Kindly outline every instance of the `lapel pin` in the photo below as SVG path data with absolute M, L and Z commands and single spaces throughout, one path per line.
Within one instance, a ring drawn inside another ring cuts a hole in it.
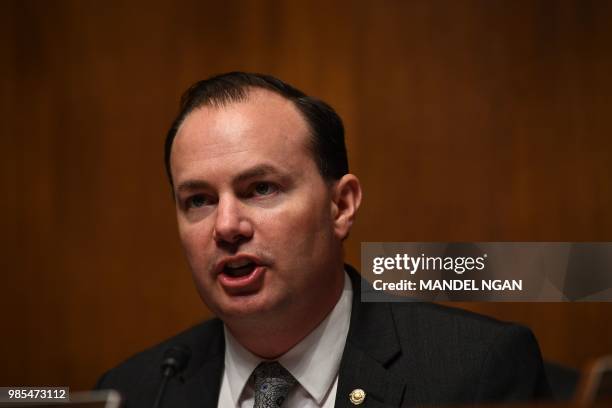
M 361 389 L 357 388 L 359 389 L 354 389 L 349 395 L 349 399 L 351 403 L 355 405 L 359 405 L 363 403 L 365 399 L 366 395 L 365 391 Z

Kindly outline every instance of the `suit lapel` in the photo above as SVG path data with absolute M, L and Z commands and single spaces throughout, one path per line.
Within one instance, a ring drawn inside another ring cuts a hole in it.
M 192 345 L 192 360 L 184 373 L 179 379 L 181 385 L 175 389 L 174 398 L 168 398 L 169 401 L 181 401 L 175 406 L 190 408 L 217 407 L 224 365 L 225 341 L 222 321 L 214 319 L 206 330 L 202 330 L 196 337 Z
M 218 401 L 224 362 L 223 354 L 204 363 L 195 375 L 186 381 L 182 390 L 185 403 L 183 406 L 188 408 L 217 407 Z
M 398 378 L 387 369 L 402 351 L 395 329 L 392 313 L 388 303 L 361 303 L 361 277 L 354 269 L 346 265 L 353 287 L 353 303 L 349 333 L 340 366 L 338 387 L 336 397 L 336 407 L 354 407 L 349 398 L 350 393 L 357 388 L 365 391 L 366 397 L 361 407 L 398 407 L 402 401 L 406 385 L 402 378 Z

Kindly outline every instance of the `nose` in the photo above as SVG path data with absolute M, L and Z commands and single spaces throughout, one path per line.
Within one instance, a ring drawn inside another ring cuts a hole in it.
M 213 237 L 216 242 L 221 245 L 225 244 L 236 245 L 251 239 L 253 235 L 253 227 L 251 221 L 246 215 L 241 202 L 234 197 L 225 196 L 219 199 L 217 206 L 215 222 L 213 233 Z

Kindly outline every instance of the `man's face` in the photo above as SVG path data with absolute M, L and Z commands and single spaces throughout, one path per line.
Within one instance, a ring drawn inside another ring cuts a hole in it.
M 309 148 L 309 131 L 306 122 L 291 101 L 269 91 L 256 89 L 251 91 L 247 100 L 221 107 L 202 107 L 190 113 L 181 126 L 173 143 L 171 167 L 175 189 L 177 215 L 180 237 L 200 295 L 209 308 L 223 319 L 259 318 L 328 306 L 334 285 L 327 284 L 335 279 L 331 270 L 341 264 L 341 240 L 333 226 L 334 208 L 331 187 L 322 179 Z

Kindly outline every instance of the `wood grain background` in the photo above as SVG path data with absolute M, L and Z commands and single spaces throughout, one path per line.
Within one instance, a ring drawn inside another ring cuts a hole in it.
M 196 80 L 231 69 L 272 73 L 333 104 L 345 120 L 352 171 L 362 179 L 366 199 L 347 248 L 347 260 L 358 265 L 360 241 L 612 241 L 612 140 L 612 1 L 499 1 L 337 1 L 248 0 L 152 2 L 112 1 L 5 1 L 0 2 L 1 175 L 2 179 L 2 320 L 0 385 L 68 385 L 75 389 L 90 388 L 101 373 L 128 356 L 209 316 L 197 296 L 179 245 L 169 188 L 165 180 L 162 159 L 162 141 L 183 90 Z M 578 368 L 593 356 L 612 352 L 612 304 L 474 304 L 462 306 L 498 317 L 522 322 L 533 328 L 547 358 Z

